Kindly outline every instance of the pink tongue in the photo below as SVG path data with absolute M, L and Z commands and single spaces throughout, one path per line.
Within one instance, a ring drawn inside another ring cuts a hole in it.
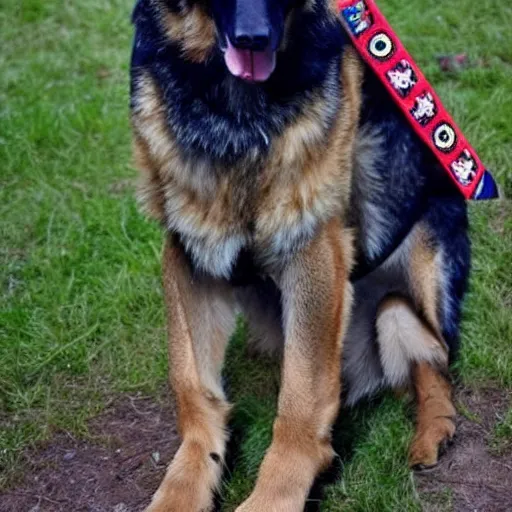
M 227 39 L 227 48 L 224 55 L 226 64 L 229 70 L 233 75 L 249 81 L 263 81 L 267 80 L 275 68 L 275 53 L 270 49 L 261 52 L 257 52 L 249 50 L 243 50 L 235 48 Z

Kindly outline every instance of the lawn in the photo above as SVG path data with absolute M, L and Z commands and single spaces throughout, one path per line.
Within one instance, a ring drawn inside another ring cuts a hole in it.
M 0 13 L 0 489 L 12 486 L 22 477 L 22 450 L 42 444 L 59 430 L 88 438 L 88 419 L 100 413 L 111 396 L 139 392 L 161 399 L 168 370 L 160 273 L 161 231 L 138 212 L 132 186 L 136 173 L 131 164 L 128 112 L 128 67 L 132 32 L 129 21 L 132 0 L 90 0 L 83 2 L 48 0 L 1 0 Z M 455 117 L 494 173 L 507 197 L 512 197 L 512 6 L 501 0 L 439 2 L 435 0 L 381 0 L 380 5 Z M 474 253 L 473 276 L 464 315 L 463 348 L 455 369 L 458 381 L 467 388 L 494 387 L 512 391 L 512 202 L 507 200 L 470 206 Z M 406 464 L 406 450 L 412 431 L 411 410 L 405 402 L 386 395 L 372 407 L 362 406 L 343 414 L 335 438 L 343 472 L 330 479 L 321 511 L 419 510 L 421 499 Z M 223 510 L 230 511 L 247 495 L 256 476 L 258 464 L 269 442 L 278 384 L 277 363 L 247 355 L 242 324 L 234 337 L 225 373 L 230 395 L 237 403 L 231 424 L 236 436 L 236 468 L 226 476 Z M 441 73 L 435 58 L 438 54 L 467 52 L 474 66 L 456 74 Z M 511 411 L 496 426 L 496 436 L 510 436 L 512 429 Z

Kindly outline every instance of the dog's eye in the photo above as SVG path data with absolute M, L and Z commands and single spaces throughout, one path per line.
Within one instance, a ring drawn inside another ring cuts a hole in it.
M 456 134 L 453 128 L 447 123 L 443 123 L 437 127 L 434 132 L 434 143 L 438 149 L 444 152 L 450 152 L 455 147 L 457 140 Z
M 375 35 L 371 40 L 369 44 L 369 50 L 371 54 L 375 57 L 380 60 L 387 60 L 391 56 L 394 51 L 394 46 L 392 41 L 390 37 L 382 32 Z

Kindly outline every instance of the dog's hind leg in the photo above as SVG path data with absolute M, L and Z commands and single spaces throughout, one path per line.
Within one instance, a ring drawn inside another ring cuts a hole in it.
M 176 400 L 179 431 L 182 439 L 182 443 L 167 471 L 165 477 L 146 512 L 206 512 L 212 509 L 214 492 L 220 482 L 225 452 L 226 438 L 226 424 L 229 407 L 222 390 L 220 373 L 229 336 L 234 326 L 234 303 L 232 290 L 227 284 L 192 275 L 187 261 L 180 246 L 169 242 L 164 250 L 163 267 L 163 281 L 168 316 L 170 379 Z
M 462 198 L 432 198 L 423 218 L 410 235 L 394 262 L 405 275 L 407 299 L 396 297 L 387 298 L 381 304 L 377 319 L 377 330 L 381 361 L 387 385 L 397 388 L 405 384 L 411 384 L 415 394 L 417 407 L 416 432 L 410 449 L 409 460 L 411 466 L 419 469 L 435 465 L 438 461 L 439 453 L 444 443 L 453 437 L 455 430 L 455 409 L 452 402 L 452 387 L 447 377 L 449 360 L 455 356 L 458 344 L 461 305 L 467 282 L 470 265 L 470 248 L 467 232 L 466 209 Z
M 454 421 L 456 412 L 452 400 L 452 387 L 449 381 L 436 366 L 423 361 L 414 365 L 412 377 L 416 400 L 416 431 L 409 452 L 409 465 L 414 469 L 420 470 L 435 466 L 445 443 L 452 441 L 455 431 Z
M 410 465 L 416 468 L 431 467 L 437 463 L 439 451 L 443 444 L 452 439 L 455 431 L 454 419 L 455 409 L 452 403 L 451 386 L 446 377 L 448 368 L 448 354 L 445 347 L 419 317 L 411 304 L 401 297 L 390 297 L 381 304 L 377 318 L 377 337 L 380 349 L 380 357 L 386 384 L 396 389 L 400 389 L 411 383 L 416 397 L 416 432 L 410 449 L 409 460 Z
M 285 340 L 281 390 L 279 395 L 278 412 L 273 431 L 273 439 L 261 466 L 255 489 L 249 498 L 238 508 L 236 512 L 301 512 L 311 486 L 318 472 L 328 466 L 334 455 L 331 445 L 331 427 L 336 417 L 340 401 L 340 370 L 343 332 L 346 326 L 351 303 L 351 286 L 348 281 L 350 254 L 346 247 L 352 244 L 343 236 L 339 221 L 333 221 L 322 230 L 314 241 L 289 261 L 278 280 L 282 294 Z

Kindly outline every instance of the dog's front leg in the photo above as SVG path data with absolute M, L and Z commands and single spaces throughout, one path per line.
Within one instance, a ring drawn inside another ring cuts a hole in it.
M 229 407 L 224 397 L 220 376 L 225 350 L 234 322 L 234 303 L 230 287 L 225 282 L 193 276 L 180 246 L 174 246 L 169 242 L 164 251 L 163 266 L 164 290 L 168 316 L 170 372 L 171 383 L 176 399 L 179 430 L 182 438 L 182 443 L 150 505 L 146 512 L 207 512 L 213 507 L 213 492 L 219 485 L 225 455 L 226 433 L 225 427 Z
M 334 454 L 331 444 L 331 428 L 338 411 L 340 399 L 340 370 L 343 333 L 351 303 L 351 287 L 348 281 L 349 265 L 349 240 L 345 241 L 340 221 L 333 221 L 326 225 L 314 241 L 288 264 L 279 280 L 282 292 L 285 333 L 285 347 L 281 390 L 279 398 L 278 415 L 274 424 L 273 440 L 261 466 L 255 489 L 249 498 L 238 508 L 236 512 L 302 512 L 308 493 L 317 474 L 329 465 Z

